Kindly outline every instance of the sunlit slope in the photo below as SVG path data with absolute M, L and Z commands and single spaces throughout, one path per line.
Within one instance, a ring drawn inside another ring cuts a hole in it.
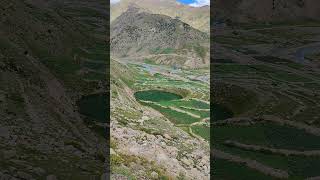
M 189 25 L 177 19 L 170 18 L 169 16 L 147 13 L 136 7 L 131 7 L 114 21 L 111 25 L 111 55 L 122 59 L 141 60 L 150 60 L 158 64 L 176 65 L 194 68 L 201 67 L 209 65 L 209 35 L 205 33 L 193 28 Z
M 206 6 L 197 8 L 177 3 L 175 0 L 168 0 L 164 1 L 156 0 L 121 0 L 120 2 L 112 5 L 111 8 L 111 22 L 113 21 L 124 12 L 126 11 L 131 4 L 133 4 L 139 7 L 145 11 L 155 14 L 161 14 L 169 16 L 173 18 L 179 17 L 179 19 L 195 28 L 200 30 L 204 32 L 209 32 L 210 20 L 210 7 Z
M 194 110 L 188 108 L 185 110 L 178 110 L 179 103 L 188 106 L 192 106 L 195 100 L 185 100 L 166 105 L 161 106 L 167 106 L 165 112 L 153 107 L 145 105 L 137 98 L 136 93 L 145 89 L 155 89 L 161 87 L 165 90 L 182 93 L 197 87 L 191 87 L 180 81 L 179 85 L 175 86 L 160 75 L 153 75 L 143 69 L 141 65 L 121 61 L 117 59 L 111 59 L 111 144 L 112 152 L 111 157 L 112 177 L 122 176 L 140 179 L 149 179 L 156 175 L 164 179 L 175 179 L 181 177 L 192 179 L 208 179 L 209 169 L 209 146 L 202 136 L 208 137 L 208 134 L 200 135 L 195 135 L 198 129 L 205 128 L 202 124 L 202 119 L 208 120 L 207 116 L 201 117 L 195 113 L 205 113 L 209 111 Z M 177 118 L 176 116 L 168 116 L 167 112 L 171 114 L 178 115 L 180 119 L 185 118 L 182 123 L 185 127 L 177 127 L 173 120 Z M 197 116 L 195 124 L 188 124 L 188 120 L 196 119 L 192 116 Z M 194 134 L 189 133 L 190 128 L 194 129 Z M 208 104 L 201 103 L 207 108 Z M 195 166 L 192 172 L 189 169 Z M 185 94 L 193 95 L 191 92 Z M 177 86 L 181 87 L 178 90 Z

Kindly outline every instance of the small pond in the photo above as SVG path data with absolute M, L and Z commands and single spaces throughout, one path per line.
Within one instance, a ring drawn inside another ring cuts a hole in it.
M 230 118 L 232 118 L 234 114 L 233 113 L 231 110 L 224 106 L 216 103 L 213 103 L 211 110 L 213 115 L 212 119 L 213 121 L 224 120 Z
M 108 111 L 109 104 L 109 100 L 107 94 L 92 94 L 94 95 L 90 95 L 82 97 L 77 103 L 79 108 L 80 113 L 93 119 L 100 122 L 107 122 L 107 119 L 109 115 L 109 109 Z
M 134 95 L 137 100 L 148 101 L 156 102 L 167 101 L 182 99 L 183 97 L 177 94 L 176 94 L 169 92 L 158 90 L 148 90 L 144 91 L 139 91 L 134 94 Z

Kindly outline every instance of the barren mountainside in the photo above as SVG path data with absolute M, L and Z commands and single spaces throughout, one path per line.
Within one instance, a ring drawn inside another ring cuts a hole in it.
M 119 3 L 113 4 L 111 6 L 110 18 L 111 22 L 113 21 L 124 12 L 133 4 L 142 9 L 151 13 L 156 14 L 161 14 L 169 16 L 172 18 L 178 17 L 182 21 L 186 23 L 195 28 L 205 32 L 209 32 L 210 16 L 210 7 L 208 6 L 197 8 L 186 5 L 181 4 L 173 0 L 161 0 L 163 1 L 155 0 L 121 0 Z
M 146 12 L 135 6 L 131 6 L 128 10 L 112 22 L 111 27 L 111 35 L 110 39 L 111 45 L 111 55 L 117 57 L 143 57 L 150 55 L 155 60 L 161 56 L 166 56 L 167 59 L 162 59 L 161 62 L 164 63 L 173 62 L 172 57 L 193 56 L 193 61 L 198 64 L 191 63 L 189 66 L 197 67 L 202 64 L 208 64 L 209 50 L 209 35 L 196 29 L 185 23 L 177 19 L 174 19 L 166 15 L 152 14 Z

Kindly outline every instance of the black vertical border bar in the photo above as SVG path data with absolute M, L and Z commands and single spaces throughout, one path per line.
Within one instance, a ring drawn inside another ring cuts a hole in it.
M 105 160 L 106 175 L 105 179 L 110 179 L 111 175 L 110 166 L 111 168 L 110 159 L 110 114 L 110 100 L 111 102 L 110 95 L 110 70 L 110 1 L 108 0 L 106 0 L 107 5 L 106 9 L 107 13 L 107 16 L 105 21 L 106 23 L 105 27 L 106 31 L 106 39 L 105 39 L 107 56 L 106 59 L 106 87 L 107 101 L 106 99 L 107 107 L 108 107 L 106 111 L 108 117 L 106 121 L 106 139 L 108 147 L 109 148 L 105 151 L 107 152 Z
M 210 142 L 209 140 L 210 146 L 210 179 L 213 179 L 214 165 L 213 149 L 214 143 L 213 134 L 214 130 L 213 123 L 213 110 L 212 112 L 213 106 L 213 101 L 212 97 L 214 86 L 213 87 L 214 81 L 214 72 L 213 74 L 214 66 L 213 68 L 214 52 L 213 46 L 214 40 L 214 31 L 213 27 L 214 21 L 214 14 L 213 1 L 214 0 L 210 1 L 210 27 L 209 25 L 210 31 L 210 82 L 209 80 L 210 84 Z

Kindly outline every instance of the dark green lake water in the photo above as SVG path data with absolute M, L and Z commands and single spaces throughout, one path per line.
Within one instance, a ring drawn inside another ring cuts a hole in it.
M 107 94 L 93 94 L 95 95 L 90 95 L 82 97 L 78 102 L 78 105 L 80 113 L 93 119 L 100 122 L 107 122 L 107 119 L 109 115 L 109 100 Z
M 224 120 L 230 118 L 232 118 L 234 114 L 233 113 L 232 111 L 222 105 L 214 103 L 213 103 L 211 111 L 212 111 L 213 117 L 212 116 L 213 121 Z
M 179 95 L 172 93 L 159 90 L 149 90 L 145 91 L 140 91 L 135 93 L 134 95 L 136 99 L 146 101 L 158 102 L 163 101 L 168 101 L 182 99 L 183 97 Z

